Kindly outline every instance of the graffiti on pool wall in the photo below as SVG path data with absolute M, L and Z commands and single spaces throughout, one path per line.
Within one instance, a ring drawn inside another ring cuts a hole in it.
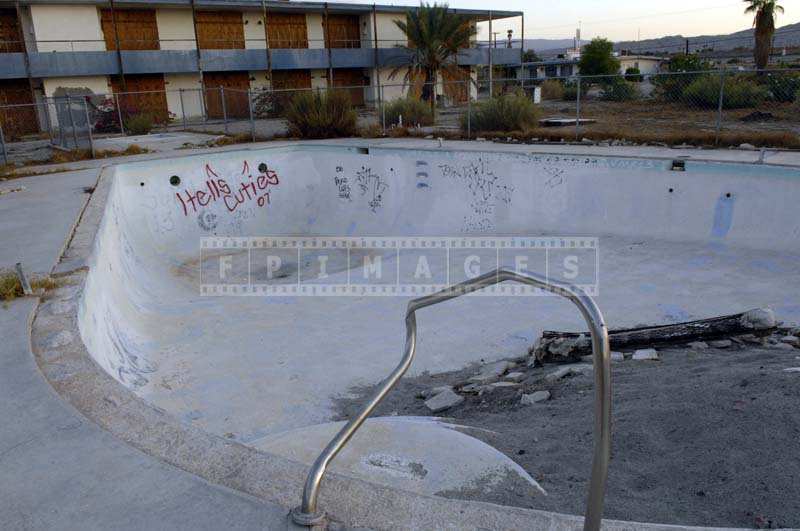
M 486 160 L 480 158 L 476 161 L 472 161 L 460 167 L 444 164 L 439 165 L 442 175 L 446 179 L 454 180 L 464 186 L 470 196 L 470 213 L 464 217 L 463 232 L 486 232 L 494 229 L 494 216 L 497 203 L 511 204 L 514 191 L 514 186 L 505 183 L 503 178 L 495 174 Z
M 382 206 L 383 196 L 389 186 L 380 175 L 374 173 L 372 169 L 367 167 L 362 167 L 356 174 L 356 182 L 361 192 L 361 195 L 366 197 L 370 208 L 372 212 L 376 212 Z
M 175 194 L 182 212 L 186 216 L 200 212 L 203 208 L 218 202 L 223 203 L 228 212 L 234 213 L 243 205 L 256 204 L 259 208 L 270 204 L 271 189 L 279 184 L 279 177 L 276 171 L 271 169 L 264 163 L 259 164 L 257 173 L 252 172 L 247 161 L 243 161 L 241 173 L 230 178 L 225 178 L 211 168 L 210 164 L 205 165 L 206 180 L 200 188 L 194 190 L 188 189 Z
M 336 166 L 336 174 L 334 178 L 334 183 L 337 188 L 338 196 L 339 198 L 344 200 L 351 201 L 351 186 L 348 177 L 344 175 L 344 170 L 342 166 Z

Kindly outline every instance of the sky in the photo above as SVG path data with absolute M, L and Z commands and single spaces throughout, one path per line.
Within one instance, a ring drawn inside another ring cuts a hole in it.
M 670 35 L 692 36 L 729 33 L 749 28 L 752 24 L 752 16 L 743 14 L 746 4 L 741 0 L 573 0 L 547 1 L 537 0 L 450 0 L 449 5 L 456 8 L 493 9 L 525 12 L 525 38 L 572 38 L 580 20 L 582 39 L 590 39 L 597 36 L 605 37 L 615 41 L 653 38 Z M 778 17 L 777 26 L 800 22 L 800 0 L 778 0 L 785 9 L 785 14 Z M 507 29 L 514 29 L 514 39 L 519 38 L 520 26 L 519 19 L 495 22 L 493 31 L 502 33 L 497 38 L 503 38 Z M 419 5 L 418 1 L 391 0 L 384 2 L 377 2 L 399 5 Z M 479 29 L 479 39 L 488 40 L 488 29 L 484 23 Z M 373 4 L 372 0 L 346 0 L 355 3 Z

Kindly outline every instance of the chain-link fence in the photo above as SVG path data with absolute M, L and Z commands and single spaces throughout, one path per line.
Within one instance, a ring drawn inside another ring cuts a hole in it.
M 325 94 L 331 91 L 347 94 L 357 113 L 357 128 L 352 134 L 401 136 L 438 134 L 466 138 L 513 132 L 532 140 L 578 141 L 582 139 L 677 144 L 729 145 L 743 143 L 769 147 L 800 147 L 800 70 L 778 70 L 770 71 L 715 71 L 537 78 L 493 77 L 467 74 L 461 79 L 428 83 L 390 79 L 376 86 L 345 85 L 328 88 L 233 88 L 221 86 L 196 89 L 98 94 L 73 94 L 43 99 L 36 104 L 0 106 L 0 154 L 7 160 L 10 144 L 30 137 L 30 131 L 36 131 L 40 141 L 62 150 L 88 150 L 94 155 L 103 139 L 110 136 L 133 136 L 156 132 L 184 131 L 232 136 L 234 141 L 265 140 L 290 134 L 286 113 L 299 94 Z M 512 116 L 487 131 L 474 121 L 474 113 L 492 99 L 505 94 L 518 94 L 535 104 L 535 121 L 521 124 Z

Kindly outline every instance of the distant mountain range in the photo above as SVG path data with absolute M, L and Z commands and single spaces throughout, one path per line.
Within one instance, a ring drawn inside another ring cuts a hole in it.
M 688 37 L 691 52 L 702 50 L 727 51 L 739 48 L 753 48 L 753 28 L 729 34 Z M 629 50 L 634 53 L 677 53 L 685 50 L 687 37 L 676 35 L 638 41 L 623 41 L 615 43 L 615 50 Z M 573 47 L 573 39 L 525 39 L 525 48 L 535 50 L 541 57 L 553 57 Z M 800 22 L 781 27 L 776 30 L 774 44 L 776 48 L 796 46 L 800 46 Z

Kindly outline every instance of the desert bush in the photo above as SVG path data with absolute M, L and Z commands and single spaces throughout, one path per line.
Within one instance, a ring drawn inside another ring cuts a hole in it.
M 639 68 L 630 67 L 625 70 L 625 79 L 630 82 L 637 82 L 635 83 L 643 82 L 644 78 Z
M 750 78 L 739 76 L 725 78 L 723 109 L 733 109 L 754 107 L 766 100 L 769 95 L 767 89 L 760 85 Z M 721 77 L 717 75 L 706 75 L 697 79 L 685 88 L 682 98 L 687 104 L 704 108 L 718 108 L 719 102 Z
M 345 91 L 334 90 L 322 93 L 318 92 L 305 92 L 295 95 L 286 111 L 286 117 L 291 135 L 306 138 L 328 138 L 354 136 L 357 134 L 357 114 L 352 105 L 349 94 Z
M 418 125 L 425 126 L 434 124 L 434 115 L 429 103 L 419 99 L 408 97 L 406 98 L 397 99 L 385 104 L 385 115 L 387 125 L 400 125 L 400 118 L 402 115 L 402 124 L 406 126 L 413 126 Z
M 154 127 L 154 121 L 153 116 L 147 113 L 139 113 L 126 118 L 124 122 L 126 133 L 129 135 L 142 135 L 150 133 Z
M 774 101 L 785 103 L 790 103 L 796 101 L 796 96 L 800 89 L 800 73 L 790 72 L 792 73 L 775 73 L 769 74 L 766 81 L 766 85 Z
M 568 82 L 564 84 L 562 98 L 563 101 L 576 101 L 578 94 L 578 88 L 577 83 L 573 82 Z
M 607 101 L 624 102 L 637 100 L 640 96 L 639 88 L 635 83 L 619 78 L 615 78 L 614 80 L 603 85 L 600 100 Z
M 541 96 L 543 100 L 561 100 L 564 96 L 564 84 L 560 80 L 548 79 L 541 83 Z
M 515 92 L 501 95 L 478 103 L 471 109 L 470 114 L 464 113 L 461 120 L 462 129 L 466 131 L 469 119 L 469 124 L 473 132 L 486 131 L 523 131 L 537 126 L 540 113 L 532 101 L 521 92 Z

